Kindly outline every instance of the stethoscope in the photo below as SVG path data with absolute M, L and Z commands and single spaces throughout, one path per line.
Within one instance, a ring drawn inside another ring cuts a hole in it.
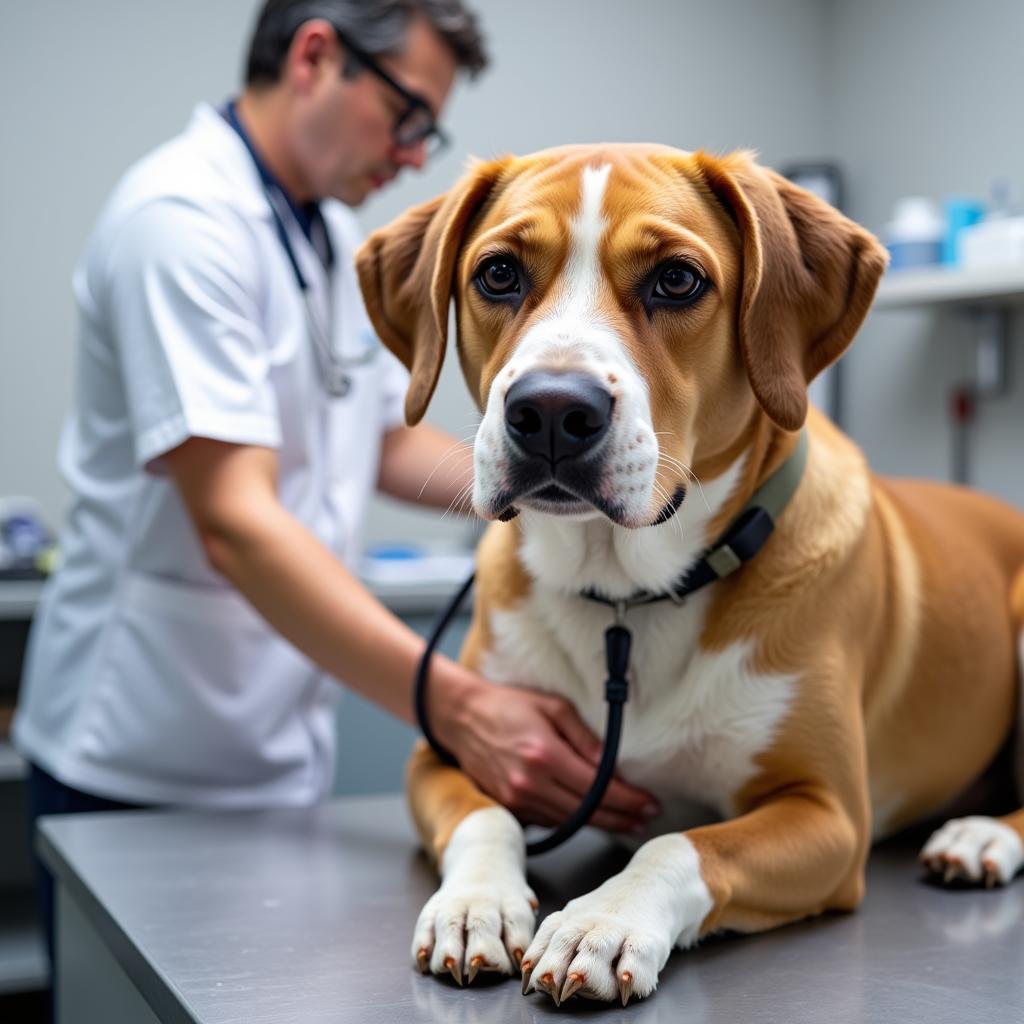
M 335 306 L 334 272 L 335 256 L 329 233 L 322 216 L 314 219 L 311 230 L 320 232 L 326 257 L 324 261 L 327 284 L 327 307 L 326 322 L 322 321 L 314 309 L 309 282 L 299 264 L 286 228 L 285 217 L 295 217 L 285 193 L 263 163 L 238 118 L 234 101 L 222 109 L 222 114 L 243 142 L 258 172 L 262 189 L 273 217 L 278 237 L 295 277 L 303 307 L 307 333 L 312 343 L 325 391 L 333 398 L 344 398 L 351 392 L 353 385 L 352 370 L 373 363 L 379 350 L 376 344 L 366 346 L 364 350 L 355 356 L 345 356 L 335 347 L 333 330 Z

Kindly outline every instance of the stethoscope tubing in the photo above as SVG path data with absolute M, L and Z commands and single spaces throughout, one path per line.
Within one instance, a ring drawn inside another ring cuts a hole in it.
M 347 370 L 371 363 L 377 356 L 376 346 L 371 346 L 357 356 L 347 357 L 341 354 L 333 344 L 334 330 L 334 249 L 323 218 L 319 217 L 319 227 L 323 230 L 326 253 L 327 303 L 326 324 L 322 323 L 313 307 L 310 284 L 303 272 L 291 242 L 284 216 L 280 208 L 281 204 L 287 205 L 287 199 L 281 187 L 276 184 L 254 148 L 253 144 L 238 118 L 233 102 L 226 107 L 225 117 L 244 145 L 255 167 L 274 222 L 278 239 L 290 265 L 298 287 L 303 307 L 306 329 L 312 343 L 325 389 L 332 397 L 343 398 L 351 391 L 353 380 Z
M 605 735 L 601 757 L 590 787 L 574 812 L 561 824 L 548 834 L 526 844 L 526 855 L 531 856 L 546 853 L 564 843 L 587 823 L 601 802 L 614 773 L 622 732 L 623 708 L 626 697 L 623 664 L 621 693 L 613 695 L 606 692 L 608 707 Z M 427 710 L 427 699 L 430 663 L 436 647 L 473 586 L 476 573 L 471 573 L 435 622 L 417 669 L 414 682 L 414 705 L 421 732 L 441 761 L 447 765 L 458 766 L 457 760 L 437 739 L 430 726 Z M 624 653 L 628 661 L 628 642 Z

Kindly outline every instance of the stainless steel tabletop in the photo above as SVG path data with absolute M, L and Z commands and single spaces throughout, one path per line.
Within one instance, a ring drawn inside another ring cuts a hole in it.
M 1024 1020 L 1024 879 L 1000 891 L 947 891 L 923 882 L 914 858 L 916 846 L 900 841 L 876 849 L 870 864 L 867 899 L 857 914 L 829 916 L 756 936 L 719 938 L 671 958 L 653 998 L 624 1008 L 573 1000 L 559 1009 L 544 995 L 521 996 L 518 981 L 485 982 L 460 991 L 451 980 L 420 976 L 410 965 L 409 948 L 415 917 L 435 886 L 434 874 L 418 851 L 401 798 L 343 799 L 312 810 L 225 814 L 136 812 L 51 818 L 43 821 L 38 844 L 44 857 L 162 1020 L 200 1024 L 235 1024 L 535 1021 L 560 1015 L 598 1014 L 602 1023 L 622 1020 L 776 1024 L 919 1024 L 1018 1024 Z M 627 858 L 602 835 L 586 832 L 559 850 L 531 862 L 531 882 L 546 913 L 592 887 Z

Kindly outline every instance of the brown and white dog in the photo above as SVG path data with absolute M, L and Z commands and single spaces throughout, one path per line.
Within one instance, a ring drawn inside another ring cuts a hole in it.
M 675 605 L 670 600 L 630 611 L 634 659 L 618 771 L 658 796 L 664 811 L 623 872 L 535 926 L 521 827 L 512 816 L 422 745 L 413 755 L 408 778 L 412 813 L 443 880 L 414 929 L 413 954 L 421 970 L 463 976 L 522 967 L 525 988 L 607 1000 L 651 993 L 672 948 L 722 930 L 755 931 L 859 903 L 871 840 L 936 814 L 983 773 L 1011 734 L 1017 701 L 1017 645 L 1024 608 L 1024 516 L 994 501 L 948 486 L 872 476 L 856 446 L 807 404 L 807 383 L 846 349 L 868 310 L 887 258 L 871 234 L 743 153 L 721 158 L 658 147 L 601 145 L 565 148 L 475 165 L 451 192 L 410 211 L 369 238 L 356 258 L 367 307 L 383 341 L 412 371 L 405 412 L 411 424 L 423 417 L 442 366 L 450 298 L 455 297 L 461 370 L 483 414 L 476 436 L 474 507 L 492 523 L 479 549 L 476 608 L 463 659 L 492 680 L 530 685 L 569 697 L 596 734 L 603 729 L 603 635 L 613 613 L 579 595 L 588 587 L 613 598 L 670 588 L 809 431 L 807 470 L 767 544 L 742 570 Z M 965 817 L 939 829 L 921 854 L 933 871 L 978 883 L 1008 882 L 1024 862 L 1024 811 L 1003 818 Z

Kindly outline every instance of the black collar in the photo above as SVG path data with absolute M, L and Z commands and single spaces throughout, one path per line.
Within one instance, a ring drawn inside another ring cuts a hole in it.
M 807 431 L 803 430 L 791 455 L 754 494 L 718 540 L 667 590 L 660 593 L 640 591 L 625 599 L 612 599 L 591 589 L 580 592 L 581 597 L 615 608 L 620 619 L 628 608 L 669 600 L 679 604 L 688 596 L 718 579 L 729 576 L 758 553 L 774 530 L 775 522 L 794 494 L 803 475 L 807 457 Z

